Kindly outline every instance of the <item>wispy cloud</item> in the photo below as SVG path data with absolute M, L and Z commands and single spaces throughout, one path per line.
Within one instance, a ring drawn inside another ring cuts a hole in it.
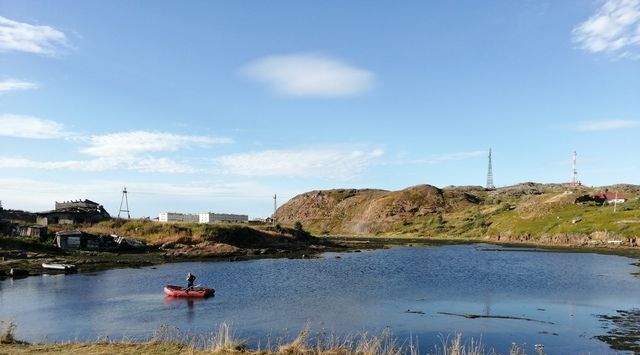
M 587 20 L 576 26 L 573 30 L 573 40 L 580 48 L 589 52 L 598 53 L 598 52 L 613 53 L 620 57 L 637 57 L 637 53 L 640 46 L 640 0 L 605 0 L 601 7 Z
M 604 120 L 600 121 L 595 121 L 583 123 L 576 126 L 576 130 L 581 131 L 597 131 L 610 130 L 630 128 L 635 128 L 640 127 L 640 120 Z
M 371 72 L 347 64 L 333 58 L 310 54 L 293 54 L 289 55 L 270 56 L 256 60 L 245 67 L 242 72 L 249 77 L 263 83 L 276 94 L 284 96 L 305 97 L 340 97 L 356 95 L 369 89 L 373 86 L 374 76 Z
M 336 148 L 324 148 L 320 149 L 286 150 L 271 150 L 229 155 L 214 159 L 222 171 L 228 174 L 247 176 L 274 176 L 297 177 L 310 177 L 346 180 L 353 178 L 359 175 L 379 157 L 383 155 L 383 151 L 379 149 L 368 150 Z
M 434 164 L 439 163 L 450 161 L 456 161 L 487 156 L 489 151 L 483 151 L 481 150 L 479 151 L 459 152 L 442 154 L 433 156 L 432 158 L 425 161 L 425 162 Z
M 40 169 L 53 170 L 61 169 L 81 171 L 98 172 L 121 169 L 145 172 L 174 173 L 194 173 L 204 170 L 195 167 L 184 161 L 178 161 L 165 157 L 155 157 L 149 154 L 161 152 L 171 152 L 194 145 L 201 146 L 230 143 L 231 139 L 227 138 L 200 136 L 180 135 L 169 133 L 139 131 L 116 133 L 104 135 L 97 135 L 85 138 L 75 134 L 66 133 L 61 124 L 53 121 L 48 121 L 30 117 L 11 115 L 2 115 L 0 119 L 0 135 L 24 138 L 72 138 L 89 146 L 81 148 L 81 152 L 95 157 L 91 159 L 53 161 L 39 161 L 25 158 L 5 157 L 0 157 L 0 168 Z
M 0 51 L 19 51 L 44 55 L 52 55 L 57 53 L 61 47 L 66 47 L 68 43 L 66 35 L 62 32 L 50 26 L 35 25 L 19 22 L 0 16 Z
M 81 152 L 95 156 L 102 157 L 130 157 L 139 155 L 143 153 L 167 151 L 174 151 L 192 145 L 206 146 L 207 145 L 233 143 L 231 139 L 227 138 L 202 136 L 180 135 L 170 133 L 139 131 L 134 131 L 130 132 L 125 132 L 93 136 L 89 138 L 90 146 L 81 150 Z
M 0 136 L 6 136 L 22 138 L 41 139 L 63 138 L 67 134 L 63 129 L 63 125 L 54 121 L 46 120 L 35 117 L 11 114 L 0 114 Z
M 0 94 L 11 91 L 24 90 L 34 89 L 38 87 L 38 85 L 34 83 L 23 81 L 12 79 L 8 79 L 0 82 Z
M 165 173 L 194 173 L 199 170 L 194 167 L 185 163 L 166 158 L 142 157 L 105 157 L 93 159 L 81 160 L 49 161 L 39 161 L 22 158 L 6 158 L 0 157 L 0 168 L 7 169 L 32 169 L 55 170 L 69 170 L 91 172 L 100 172 L 120 169 L 144 172 Z

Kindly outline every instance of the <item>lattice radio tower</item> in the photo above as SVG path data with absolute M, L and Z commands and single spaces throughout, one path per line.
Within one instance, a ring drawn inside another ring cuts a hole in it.
M 572 178 L 571 185 L 575 187 L 581 185 L 580 181 L 578 179 L 577 174 L 578 176 L 577 165 L 577 152 L 573 150 L 572 163 Z
M 122 195 L 121 200 L 120 207 L 118 215 L 118 219 L 119 219 L 122 212 L 126 212 L 127 214 L 127 219 L 130 219 L 130 213 L 128 203 L 128 195 L 126 187 L 123 187 Z M 123 204 L 126 206 L 124 210 L 123 208 Z
M 492 150 L 490 147 L 488 157 L 488 168 L 487 177 L 486 188 L 489 189 L 495 189 L 494 183 L 493 181 L 492 162 Z

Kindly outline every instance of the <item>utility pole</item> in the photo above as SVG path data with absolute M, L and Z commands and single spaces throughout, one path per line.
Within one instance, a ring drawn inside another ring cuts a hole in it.
M 577 152 L 575 151 L 573 151 L 572 164 L 572 180 L 571 185 L 574 187 L 578 186 L 580 184 L 577 177 L 578 174 L 577 169 Z
M 118 219 L 120 219 L 120 215 L 123 211 L 127 213 L 127 219 L 130 219 L 130 213 L 128 203 L 128 193 L 126 187 L 123 187 L 123 188 L 120 207 L 118 215 Z M 127 209 L 123 209 L 123 204 L 125 204 L 126 208 Z
M 614 203 L 614 214 L 617 211 L 617 207 L 618 195 L 617 191 L 615 192 Z

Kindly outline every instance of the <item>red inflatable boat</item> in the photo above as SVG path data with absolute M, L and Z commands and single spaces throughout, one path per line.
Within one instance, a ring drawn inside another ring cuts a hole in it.
M 164 291 L 168 296 L 175 297 L 197 297 L 204 298 L 209 297 L 214 295 L 215 290 L 211 288 L 198 288 L 187 290 L 183 287 L 171 285 L 164 286 Z

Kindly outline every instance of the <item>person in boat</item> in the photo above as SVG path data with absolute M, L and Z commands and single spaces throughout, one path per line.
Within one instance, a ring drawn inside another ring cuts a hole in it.
M 196 278 L 193 274 L 189 272 L 187 275 L 186 279 L 187 283 L 187 287 L 186 290 L 193 290 L 194 288 L 194 282 Z

